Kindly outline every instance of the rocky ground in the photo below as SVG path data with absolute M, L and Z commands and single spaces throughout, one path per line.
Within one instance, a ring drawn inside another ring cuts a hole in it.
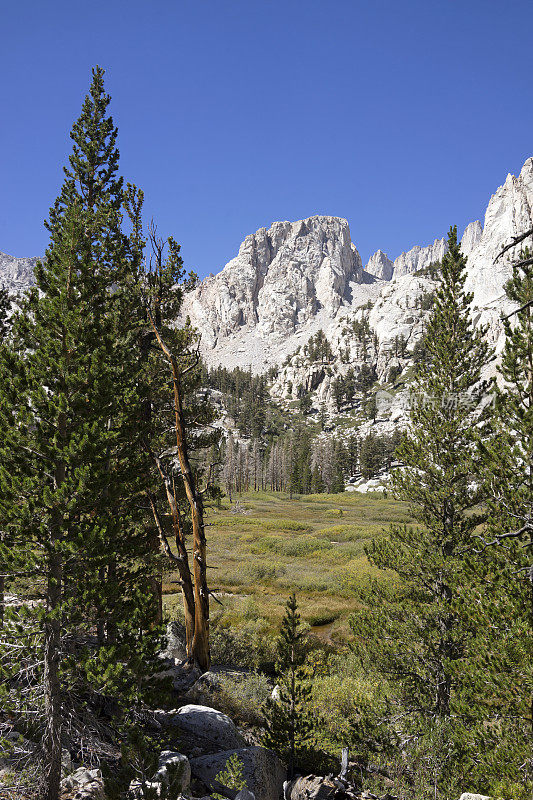
M 285 768 L 275 753 L 261 746 L 249 731 L 239 730 L 231 719 L 211 705 L 203 705 L 216 699 L 218 677 L 217 670 L 202 674 L 172 654 L 182 655 L 183 645 L 175 629 L 169 630 L 169 647 L 162 655 L 162 672 L 171 678 L 177 698 L 195 700 L 172 710 L 154 710 L 145 715 L 145 727 L 157 731 L 159 740 L 168 740 L 168 746 L 161 749 L 156 770 L 153 775 L 132 781 L 128 794 L 131 799 L 196 800 L 213 800 L 216 796 L 236 800 L 398 800 L 393 793 L 387 793 L 380 797 L 356 787 L 350 778 L 351 764 L 346 750 L 337 775 L 301 775 L 288 782 Z M 101 769 L 69 764 L 66 760 L 65 773 L 61 786 L 61 800 L 108 800 Z M 235 756 L 240 760 L 246 788 L 238 791 L 216 780 L 225 769 L 230 758 Z M 491 800 L 486 796 L 466 793 L 459 800 Z

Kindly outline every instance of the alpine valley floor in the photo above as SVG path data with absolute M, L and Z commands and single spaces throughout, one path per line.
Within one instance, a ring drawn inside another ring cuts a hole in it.
M 390 523 L 402 523 L 412 521 L 406 504 L 385 496 L 381 491 L 364 495 L 356 493 L 304 495 L 290 498 L 288 494 L 261 491 L 234 495 L 231 504 L 226 496 L 218 509 L 214 503 L 208 507 L 208 550 L 210 587 L 222 605 L 212 602 L 212 625 L 215 631 L 221 627 L 245 625 L 255 621 L 265 633 L 277 631 L 289 593 L 296 593 L 304 619 L 311 627 L 311 632 L 332 643 L 341 644 L 349 636 L 348 617 L 356 607 L 355 590 L 361 588 L 373 578 L 394 586 L 392 577 L 369 564 L 364 549 L 369 540 L 386 532 Z M 172 618 L 181 611 L 181 595 L 175 592 L 176 573 L 169 573 L 165 579 L 165 605 Z

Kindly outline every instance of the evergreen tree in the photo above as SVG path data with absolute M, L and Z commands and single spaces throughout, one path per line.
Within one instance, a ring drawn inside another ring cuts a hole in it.
M 377 401 L 376 394 L 377 393 L 373 392 L 368 399 L 365 404 L 365 413 L 368 419 L 375 423 L 377 415 Z
M 363 395 L 366 398 L 367 393 L 376 381 L 376 372 L 374 367 L 365 362 L 361 366 L 360 370 L 355 381 L 355 386 Z
M 341 441 L 337 440 L 334 444 L 333 453 L 333 462 L 331 492 L 334 493 L 343 493 L 345 486 L 345 466 L 347 458 L 347 454 L 343 446 Z
M 268 700 L 265 708 L 266 730 L 263 740 L 265 746 L 274 749 L 287 764 L 289 780 L 292 777 L 299 761 L 303 759 L 312 742 L 313 721 L 309 711 L 311 692 L 304 664 L 305 660 L 304 633 L 295 595 L 293 593 L 287 602 L 278 642 L 278 661 L 276 667 L 277 697 Z
M 359 442 L 356 436 L 352 434 L 348 439 L 346 451 L 347 465 L 347 469 L 349 476 L 354 475 L 358 467 L 359 449 Z
M 45 602 L 32 611 L 25 605 L 23 611 L 42 632 L 37 643 L 43 659 L 34 669 L 42 677 L 45 726 L 42 737 L 42 781 L 40 795 L 47 800 L 57 800 L 61 770 L 61 736 L 64 714 L 73 715 L 72 703 L 92 687 L 136 700 L 155 640 L 153 599 L 145 588 L 151 577 L 151 547 L 138 506 L 130 502 L 140 488 L 138 477 L 142 473 L 137 438 L 142 432 L 135 360 L 128 334 L 131 291 L 139 265 L 121 225 L 124 190 L 118 171 L 117 131 L 106 110 L 110 101 L 103 88 L 103 70 L 97 67 L 81 115 L 71 131 L 73 146 L 62 189 L 46 224 L 51 240 L 44 260 L 36 268 L 36 287 L 28 293 L 13 321 L 12 343 L 0 353 L 0 424 L 3 433 L 0 455 L 0 526 L 5 533 L 0 555 L 9 576 L 26 575 Z M 21 611 L 6 626 L 6 638 L 20 636 Z M 2 660 L 7 669 L 14 666 L 16 683 L 18 665 Z
M 408 501 L 418 526 L 393 525 L 388 537 L 375 541 L 366 554 L 380 568 L 393 570 L 401 577 L 401 589 L 388 603 L 379 593 L 370 593 L 367 611 L 353 616 L 353 632 L 364 642 L 370 663 L 394 682 L 405 729 L 410 735 L 427 735 L 438 741 L 447 740 L 452 748 L 460 748 L 456 735 L 461 728 L 458 719 L 465 687 L 453 665 L 464 657 L 471 630 L 459 603 L 459 590 L 465 578 L 464 549 L 470 545 L 481 518 L 477 508 L 482 496 L 474 480 L 478 465 L 477 448 L 482 399 L 488 389 L 480 377 L 489 355 L 483 331 L 474 329 L 469 310 L 471 296 L 464 292 L 466 258 L 461 253 L 455 228 L 449 230 L 448 251 L 442 262 L 442 276 L 426 335 L 427 360 L 420 365 L 412 397 L 409 429 L 397 452 L 406 469 L 393 473 L 393 487 L 397 497 Z M 438 766 L 435 787 L 441 786 L 453 756 L 448 751 Z M 468 772 L 468 758 L 462 758 L 463 775 Z M 462 762 L 456 751 L 455 769 Z
M 533 766 L 530 761 L 532 714 L 532 680 L 533 648 L 531 634 L 533 615 L 532 551 L 533 529 L 533 260 L 527 249 L 513 266 L 512 276 L 505 288 L 507 297 L 519 309 L 503 320 L 506 339 L 499 369 L 501 380 L 493 388 L 491 436 L 480 444 L 482 455 L 482 476 L 487 497 L 488 521 L 472 547 L 469 563 L 473 576 L 466 586 L 464 602 L 470 610 L 476 633 L 471 649 L 482 677 L 475 672 L 471 677 L 479 697 L 475 714 L 486 732 L 488 758 L 483 758 L 485 773 L 493 778 L 527 782 L 531 792 Z M 494 721 L 494 705 L 497 697 L 498 721 Z
M 307 494 L 311 492 L 312 477 L 311 464 L 311 445 L 310 436 L 308 430 L 302 425 L 291 439 L 291 462 L 289 484 L 289 489 L 290 493 Z
M 325 486 L 318 464 L 315 464 L 312 470 L 311 487 L 312 493 L 321 493 L 325 491 Z
M 359 464 L 362 477 L 366 479 L 370 478 L 376 475 L 383 465 L 382 439 L 371 431 L 361 442 L 359 450 Z

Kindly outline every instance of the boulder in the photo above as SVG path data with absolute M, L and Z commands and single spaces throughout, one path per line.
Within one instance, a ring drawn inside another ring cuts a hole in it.
M 298 778 L 287 785 L 285 791 L 285 796 L 291 800 L 328 800 L 335 797 L 337 791 L 337 787 L 330 779 L 319 776 L 308 775 L 308 776 Z
M 196 681 L 187 694 L 187 699 L 196 704 L 205 704 L 206 701 L 212 701 L 220 692 L 221 685 L 220 678 L 220 674 L 209 671 L 202 674 Z
M 164 751 L 160 754 L 158 769 L 151 781 L 164 785 L 172 796 L 186 790 L 189 786 L 191 778 L 191 769 L 189 761 L 187 757 L 175 751 Z
M 178 661 L 183 661 L 187 659 L 186 644 L 186 635 L 184 626 L 177 621 L 172 621 L 167 625 L 166 634 L 167 645 L 163 655 Z
M 88 769 L 81 767 L 69 776 L 61 781 L 61 785 L 60 794 L 61 800 L 106 800 L 104 790 L 104 784 L 101 771 L 98 769 Z
M 201 670 L 196 666 L 186 663 L 176 665 L 172 678 L 172 685 L 175 691 L 179 693 L 186 694 L 202 675 Z
M 250 791 L 247 789 L 243 789 L 238 792 L 238 793 L 235 798 L 235 800 L 256 800 L 254 793 Z
M 205 750 L 215 751 L 224 751 L 242 748 L 246 743 L 233 722 L 228 716 L 215 709 L 206 706 L 190 704 L 179 709 L 172 719 L 172 723 L 195 744 Z
M 247 785 L 247 789 L 255 795 L 256 800 L 278 800 L 281 795 L 286 777 L 286 771 L 277 756 L 271 751 L 262 747 L 255 746 L 243 749 L 234 749 L 205 756 L 191 760 L 191 767 L 193 775 L 199 778 L 207 785 L 212 787 L 212 791 L 223 792 L 229 797 L 236 798 L 238 791 L 228 789 L 215 780 L 216 776 L 225 769 L 227 762 L 232 755 L 236 754 L 243 764 L 243 774 Z
M 460 798 L 460 800 L 491 800 L 489 796 L 473 793 L 463 793 Z

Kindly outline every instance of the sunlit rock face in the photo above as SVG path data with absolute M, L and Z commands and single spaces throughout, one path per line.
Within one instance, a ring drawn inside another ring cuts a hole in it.
M 483 231 L 480 221 L 476 220 L 467 226 L 463 234 L 461 241 L 461 250 L 464 255 L 468 257 L 476 246 L 481 238 Z
M 431 264 L 441 261 L 444 254 L 447 248 L 445 238 L 441 239 L 436 239 L 433 244 L 425 247 L 416 246 L 397 257 L 393 263 L 392 276 L 395 278 L 414 273 L 426 268 Z
M 317 216 L 295 222 L 277 222 L 246 237 L 237 254 L 218 274 L 207 278 L 185 298 L 183 315 L 189 315 L 202 334 L 202 351 L 208 364 L 250 367 L 257 373 L 279 365 L 321 328 L 329 339 L 345 349 L 346 341 L 341 334 L 347 318 L 362 314 L 361 309 L 371 305 L 370 321 L 379 336 L 381 350 L 399 334 L 412 342 L 418 338 L 425 312 L 421 307 L 423 296 L 431 289 L 420 279 L 426 268 L 442 259 L 447 249 L 446 239 L 436 239 L 432 245 L 415 247 L 392 260 L 383 250 L 377 250 L 363 269 L 346 220 L 334 217 Z M 504 295 L 504 285 L 510 274 L 509 262 L 514 253 L 494 263 L 497 252 L 513 237 L 533 224 L 533 159 L 528 159 L 518 177 L 510 175 L 490 199 L 483 228 L 478 220 L 466 226 L 461 241 L 462 252 L 468 257 L 466 289 L 474 294 L 473 307 L 476 320 L 489 325 L 488 337 L 499 349 L 502 345 L 501 312 L 508 305 Z
M 393 261 L 381 250 L 377 250 L 371 257 L 365 267 L 365 271 L 371 275 L 383 280 L 389 280 L 392 278 L 393 270 Z
M 256 328 L 262 336 L 277 335 L 292 335 L 324 309 L 334 314 L 340 306 L 350 301 L 350 282 L 360 282 L 362 278 L 362 265 L 360 257 L 351 240 L 347 220 L 333 217 L 316 216 L 296 222 L 276 222 L 269 229 L 263 228 L 245 238 L 236 257 L 230 261 L 218 275 L 208 277 L 185 300 L 184 311 L 201 330 L 206 344 L 240 332 L 244 328 Z
M 327 216 L 315 216 L 295 222 L 277 222 L 246 237 L 237 254 L 218 274 L 209 276 L 185 296 L 181 319 L 189 317 L 201 334 L 201 351 L 208 366 L 222 364 L 230 368 L 239 366 L 260 372 L 289 360 L 322 328 L 332 345 L 335 361 L 340 361 L 341 351 L 356 368 L 360 360 L 357 346 L 345 332 L 352 322 L 366 315 L 378 338 L 378 366 L 387 362 L 394 339 L 400 335 L 412 346 L 421 334 L 427 310 L 425 300 L 435 284 L 423 270 L 441 260 L 446 250 L 446 239 L 436 239 L 432 245 L 415 247 L 392 260 L 383 250 L 377 250 L 364 268 L 345 219 Z M 511 273 L 510 261 L 518 255 L 517 247 L 496 260 L 502 247 L 533 224 L 533 158 L 528 158 L 518 176 L 510 175 L 489 200 L 483 227 L 478 220 L 469 224 L 462 235 L 461 247 L 468 260 L 466 290 L 473 293 L 472 307 L 476 323 L 488 325 L 488 338 L 499 351 L 503 344 L 501 314 L 510 308 L 503 289 Z M 0 283 L 17 292 L 32 284 L 36 259 L 19 259 L 0 253 Z M 287 370 L 293 370 L 292 383 L 316 382 L 317 368 L 313 367 L 308 375 L 298 358 Z M 334 364 L 320 385 L 324 387 L 333 380 L 336 369 L 345 369 L 345 365 Z
M 0 286 L 3 286 L 11 292 L 19 292 L 27 288 L 33 283 L 33 274 L 37 259 L 35 258 L 17 258 L 0 252 Z
M 495 346 L 497 354 L 502 349 L 504 342 L 504 335 L 501 316 L 510 312 L 513 308 L 505 296 L 504 286 L 511 276 L 511 262 L 519 256 L 520 247 L 513 248 L 501 257 L 497 257 L 503 246 L 512 242 L 514 237 L 524 232 L 533 226 L 533 158 L 528 158 L 518 176 L 509 174 L 504 184 L 497 189 L 490 199 L 486 210 L 483 229 L 468 255 L 466 290 L 473 293 L 472 309 L 477 323 L 488 326 L 488 338 L 491 344 Z
M 518 176 L 509 174 L 504 184 L 497 189 L 490 199 L 485 215 L 483 230 L 468 255 L 468 274 L 467 289 L 474 292 L 474 303 L 480 306 L 502 297 L 504 285 L 511 273 L 509 262 L 518 255 L 518 249 L 511 250 L 502 258 L 495 260 L 504 245 L 510 243 L 512 239 L 532 226 L 533 222 L 533 158 L 528 158 Z
M 374 253 L 365 267 L 366 272 L 382 280 L 389 280 L 422 271 L 432 264 L 439 262 L 447 250 L 446 239 L 435 239 L 434 244 L 425 247 L 417 246 L 399 256 L 393 262 L 381 249 Z M 471 253 L 481 238 L 483 230 L 480 222 L 476 220 L 468 225 L 461 240 L 461 250 L 467 257 Z

